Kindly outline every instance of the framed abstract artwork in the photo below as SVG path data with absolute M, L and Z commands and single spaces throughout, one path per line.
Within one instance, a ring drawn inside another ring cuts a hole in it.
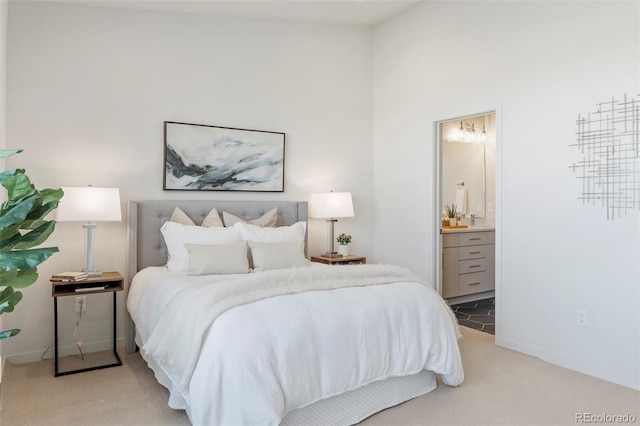
M 163 190 L 170 190 L 284 192 L 284 167 L 285 133 L 264 131 L 165 121 L 164 126 L 164 169 Z

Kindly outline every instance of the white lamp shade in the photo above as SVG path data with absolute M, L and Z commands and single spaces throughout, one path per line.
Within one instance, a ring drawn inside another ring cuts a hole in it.
M 327 193 L 313 193 L 311 197 L 310 216 L 314 218 L 335 218 L 352 217 L 354 216 L 354 212 L 351 194 L 350 192 L 329 192 Z
M 56 220 L 62 222 L 118 222 L 122 220 L 119 192 L 119 188 L 79 187 L 62 187 L 64 194 L 56 210 Z

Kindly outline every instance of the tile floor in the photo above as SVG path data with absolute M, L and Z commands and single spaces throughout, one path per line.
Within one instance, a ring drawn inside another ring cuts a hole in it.
M 490 298 L 481 300 L 454 305 L 451 305 L 451 308 L 454 312 L 460 325 L 466 326 L 478 330 L 492 334 L 495 334 L 495 298 Z

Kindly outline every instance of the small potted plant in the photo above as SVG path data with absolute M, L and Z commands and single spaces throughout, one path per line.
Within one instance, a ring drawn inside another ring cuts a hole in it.
M 338 253 L 342 255 L 343 256 L 348 256 L 348 245 L 351 241 L 352 237 L 351 236 L 344 233 L 342 233 L 337 237 L 338 247 Z
M 449 226 L 456 226 L 456 220 L 457 206 L 454 204 L 450 205 L 446 205 L 446 209 L 447 215 L 449 222 Z

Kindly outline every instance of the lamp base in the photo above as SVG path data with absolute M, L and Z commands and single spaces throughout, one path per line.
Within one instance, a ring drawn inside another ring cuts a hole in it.
M 87 238 L 86 261 L 86 267 L 82 269 L 84 273 L 85 271 L 89 277 L 98 277 L 102 275 L 102 273 L 96 270 L 93 266 L 93 230 L 98 226 L 94 223 L 86 223 L 82 226 L 87 230 L 86 234 Z
M 344 256 L 341 254 L 336 253 L 338 252 L 326 252 L 322 254 L 323 257 L 330 258 L 341 258 Z
M 83 268 L 82 271 L 87 273 L 88 277 L 97 277 L 102 276 L 102 272 L 95 269 L 91 269 Z

